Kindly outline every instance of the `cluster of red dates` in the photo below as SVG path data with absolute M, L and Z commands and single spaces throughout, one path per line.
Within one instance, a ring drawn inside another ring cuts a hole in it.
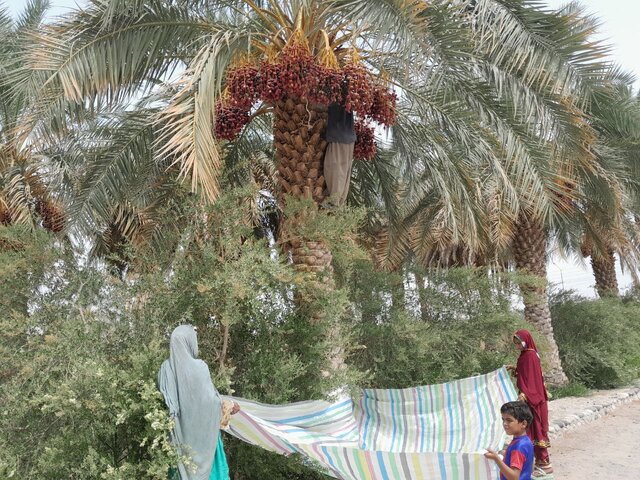
M 396 115 L 396 94 L 374 79 L 367 69 L 359 63 L 350 63 L 341 68 L 334 68 L 321 65 L 311 54 L 306 46 L 293 44 L 286 46 L 274 60 L 264 61 L 258 65 L 247 63 L 231 68 L 227 75 L 227 94 L 217 106 L 215 132 L 217 138 L 234 140 L 250 119 L 250 111 L 255 103 L 261 101 L 272 105 L 289 98 L 303 98 L 312 103 L 322 105 L 337 103 L 344 105 L 347 111 L 355 113 L 357 118 L 356 125 L 357 142 L 354 151 L 354 157 L 360 159 L 372 159 L 376 151 L 374 132 L 371 121 L 388 127 L 395 123 Z

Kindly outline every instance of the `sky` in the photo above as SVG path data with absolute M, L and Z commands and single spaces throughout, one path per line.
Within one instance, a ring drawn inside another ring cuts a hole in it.
M 62 15 L 71 11 L 78 4 L 82 4 L 84 0 L 50 0 L 51 7 L 49 13 L 52 16 Z M 0 0 L 0 4 L 7 6 L 14 16 L 20 13 L 28 2 L 27 0 Z
M 582 0 L 581 3 L 589 13 L 598 17 L 601 21 L 600 34 L 611 46 L 611 53 L 614 60 L 636 76 L 636 88 L 640 87 L 640 56 L 637 51 L 640 43 L 640 30 L 637 26 L 640 16 L 640 0 Z M 589 265 L 573 259 L 563 259 L 556 255 L 552 255 L 549 263 L 548 274 L 550 282 L 558 288 L 573 289 L 582 295 L 591 297 L 595 296 L 593 276 Z M 51 0 L 52 8 L 49 15 L 55 16 L 67 14 L 78 4 L 82 5 L 83 0 Z M 7 6 L 13 15 L 17 15 L 26 4 L 26 0 L 0 0 L 0 4 Z M 632 280 L 628 274 L 622 274 L 618 266 L 619 274 L 618 279 L 622 290 L 629 288 Z M 557 8 L 567 3 L 565 0 L 548 0 L 549 5 Z

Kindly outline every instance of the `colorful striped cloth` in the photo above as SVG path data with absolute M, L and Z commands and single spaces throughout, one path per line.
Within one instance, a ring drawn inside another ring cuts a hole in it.
M 517 399 L 516 392 L 506 370 L 502 368 L 492 373 L 442 384 L 404 389 L 363 389 L 358 401 L 348 399 L 337 402 L 309 401 L 277 406 L 261 404 L 238 398 L 231 398 L 240 404 L 241 412 L 231 418 L 229 433 L 246 442 L 285 455 L 298 453 L 335 478 L 354 480 L 456 479 L 493 480 L 499 478 L 495 463 L 485 460 L 483 453 L 486 446 L 499 450 L 506 440 L 499 411 L 501 404 Z

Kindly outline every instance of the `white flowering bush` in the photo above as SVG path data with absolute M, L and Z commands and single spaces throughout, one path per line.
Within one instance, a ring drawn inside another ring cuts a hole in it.
M 20 370 L 13 377 L 5 380 L 0 388 L 3 413 L 1 418 L 0 457 L 7 471 L 29 472 L 29 478 L 52 478 L 126 480 L 143 478 L 166 479 L 170 466 L 177 463 L 178 457 L 169 440 L 172 423 L 153 379 L 163 350 L 158 339 L 146 345 L 140 337 L 117 351 L 107 348 L 112 339 L 125 334 L 120 325 L 81 324 L 74 318 L 61 321 L 53 339 L 27 338 L 9 360 Z
M 21 248 L 10 251 L 0 251 L 0 271 L 2 275 L 2 292 L 0 299 L 0 478 L 77 479 L 166 479 L 170 466 L 177 463 L 178 458 L 169 440 L 172 423 L 155 383 L 156 372 L 166 352 L 164 328 L 153 322 L 142 322 L 131 309 L 122 307 L 127 304 L 124 290 L 106 284 L 104 275 L 99 270 L 69 270 L 71 260 L 46 238 L 33 237 L 30 233 L 3 230 L 0 234 L 9 235 Z

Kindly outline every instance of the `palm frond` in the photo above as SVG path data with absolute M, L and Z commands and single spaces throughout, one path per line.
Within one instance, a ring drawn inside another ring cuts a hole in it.
M 44 21 L 45 14 L 50 7 L 50 0 L 29 0 L 19 15 L 15 25 L 15 29 L 18 34 L 25 31 L 32 31 L 40 26 Z
M 246 51 L 250 37 L 244 32 L 222 30 L 210 37 L 209 42 L 202 48 L 178 83 L 178 91 L 158 117 L 162 127 L 159 142 L 161 146 L 159 155 L 172 158 L 174 164 L 180 165 L 180 176 L 190 178 L 192 190 L 202 189 L 204 197 L 211 201 L 215 200 L 219 192 L 218 179 L 221 168 L 221 159 L 214 133 L 216 100 L 220 97 L 226 69 L 239 50 Z

